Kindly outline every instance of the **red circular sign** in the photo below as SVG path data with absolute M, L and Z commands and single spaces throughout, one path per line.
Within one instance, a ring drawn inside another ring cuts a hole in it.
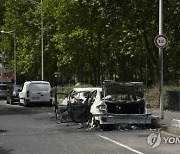
M 155 45 L 159 48 L 165 48 L 167 46 L 168 42 L 168 38 L 164 35 L 157 35 L 154 40 Z

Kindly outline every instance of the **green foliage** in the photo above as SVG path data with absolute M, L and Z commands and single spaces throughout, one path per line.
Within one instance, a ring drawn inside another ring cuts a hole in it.
M 123 81 L 134 80 L 138 80 L 145 81 L 150 75 L 156 83 L 158 78 L 158 50 L 154 45 L 153 41 L 158 32 L 158 1 L 154 0 L 150 1 L 144 0 L 123 0 L 119 1 L 115 0 L 43 0 L 43 5 L 42 9 L 44 22 L 44 68 L 45 80 L 55 81 L 55 73 L 59 76 L 63 75 L 70 79 L 73 77 L 79 82 L 83 82 L 98 85 L 105 79 L 115 79 Z M 19 78 L 24 77 L 31 80 L 40 78 L 41 74 L 41 6 L 40 1 L 36 1 L 40 3 L 29 2 L 31 0 L 3 0 L 0 6 L 0 28 L 8 31 L 12 30 L 16 32 L 17 48 L 17 73 Z M 179 82 L 180 66 L 180 39 L 179 34 L 180 26 L 179 22 L 180 16 L 180 4 L 178 0 L 167 0 L 164 4 L 164 33 L 169 39 L 168 47 L 164 51 L 164 77 L 166 83 L 170 82 L 174 83 Z M 10 63 L 13 57 L 12 51 L 13 47 L 12 36 L 2 36 L 1 46 L 5 51 Z
M 150 88 L 146 88 L 145 90 L 145 94 L 144 96 L 145 98 L 150 104 L 153 108 L 159 108 L 159 89 L 158 85 L 154 85 Z M 171 91 L 180 91 L 180 86 L 174 85 L 168 86 L 170 85 L 166 85 L 165 87 L 164 85 L 163 92 L 163 97 L 164 109 L 168 109 L 169 106 L 168 101 L 168 93 L 166 92 Z

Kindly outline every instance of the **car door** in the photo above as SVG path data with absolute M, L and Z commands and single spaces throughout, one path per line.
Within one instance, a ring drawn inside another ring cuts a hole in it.
M 86 91 L 86 98 L 85 96 L 83 100 L 80 96 L 80 98 L 74 96 L 70 98 L 71 100 L 71 101 L 68 101 L 67 110 L 69 114 L 70 118 L 71 116 L 72 121 L 79 123 L 86 122 L 89 120 L 90 110 L 90 105 L 91 105 L 90 101 L 92 101 L 93 92 L 88 92 L 88 96 Z M 79 92 L 75 94 L 76 96 L 81 93 L 85 93 L 83 92 Z M 74 99 L 73 102 L 72 99 L 73 99 Z

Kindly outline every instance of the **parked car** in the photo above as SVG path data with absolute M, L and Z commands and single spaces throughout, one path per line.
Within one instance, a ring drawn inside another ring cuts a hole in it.
M 100 88 L 93 87 L 91 88 L 75 88 L 70 91 L 66 96 L 62 102 L 60 104 L 60 100 L 58 100 L 58 96 L 57 95 L 62 93 L 56 93 L 55 98 L 55 115 L 58 123 L 64 122 L 71 121 L 71 119 L 72 117 L 74 122 L 75 121 L 79 119 L 77 118 L 72 114 L 74 113 L 70 111 L 70 108 L 68 113 L 67 109 L 72 107 L 69 105 L 68 107 L 68 104 L 73 104 L 79 102 L 83 104 L 86 100 L 88 100 L 90 93 L 91 92 L 92 92 L 96 89 L 102 89 Z M 82 117 L 80 118 L 85 118 L 86 120 L 86 117 Z M 78 110 L 82 110 L 84 109 L 80 109 Z
M 148 102 L 143 98 L 144 93 L 143 92 L 143 83 L 141 82 L 130 82 L 126 83 L 113 81 L 109 80 L 105 80 L 103 84 L 103 93 L 98 90 L 96 90 L 92 93 L 90 97 L 89 96 L 90 101 L 85 103 L 73 103 L 69 102 L 68 106 L 71 106 L 68 111 L 72 119 L 75 119 L 74 122 L 82 122 L 89 121 L 89 122 L 92 127 L 95 126 L 100 126 L 102 129 L 113 128 L 114 125 L 127 124 L 141 124 L 146 125 L 151 124 L 152 120 L 152 109 Z M 86 117 L 86 119 L 82 119 L 81 117 Z M 80 110 L 80 108 L 84 108 L 84 110 Z M 88 103 L 92 101 L 94 103 Z M 86 111 L 88 112 L 83 112 Z
M 22 86 L 20 85 L 13 85 L 11 88 L 10 86 L 9 93 L 6 98 L 7 105 L 8 104 L 14 104 L 14 102 L 19 102 L 19 92 L 23 91 L 22 90 Z
M 7 95 L 8 97 L 9 92 L 9 88 L 7 84 L 0 84 L 0 99 L 6 99 Z
M 23 87 L 22 92 L 19 93 L 19 99 L 20 97 L 19 105 L 23 104 L 24 106 L 28 106 L 33 103 L 33 104 L 37 104 L 39 103 L 44 104 L 44 103 L 52 105 L 52 95 L 51 86 L 49 82 L 45 81 L 29 81 L 25 82 Z

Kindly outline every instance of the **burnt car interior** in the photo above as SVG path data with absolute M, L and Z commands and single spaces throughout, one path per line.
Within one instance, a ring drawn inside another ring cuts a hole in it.
M 141 83 L 116 83 L 108 82 L 108 81 L 104 83 L 105 85 L 105 93 L 106 97 L 107 95 L 109 96 L 108 99 L 104 99 L 105 102 L 107 106 L 107 109 L 108 113 L 117 114 L 144 114 L 145 110 L 145 102 L 143 98 L 143 88 Z
M 122 102 L 113 102 L 112 104 L 112 101 L 105 101 L 105 102 L 107 106 L 108 113 L 119 114 L 143 114 L 144 112 L 144 101 L 142 100 L 138 100 L 140 101 L 136 101 Z
M 90 92 L 86 92 L 83 91 L 75 93 L 73 97 L 72 98 L 76 100 L 72 103 L 73 102 L 69 101 L 67 106 L 67 110 L 69 114 L 69 115 L 73 121 L 78 123 L 82 122 L 86 122 L 89 118 L 90 109 L 89 102 L 89 98 L 91 97 Z M 85 99 L 85 100 L 80 97 L 74 97 L 77 96 L 81 96 L 82 94 Z
M 97 93 L 97 90 L 93 90 L 95 91 L 85 91 L 77 92 L 74 96 L 75 100 L 72 104 L 72 101 L 69 101 L 67 106 L 67 110 L 69 114 L 70 118 L 71 116 L 72 121 L 79 123 L 86 122 L 89 120 L 90 114 L 90 110 L 91 106 L 95 100 L 95 97 Z M 81 98 L 83 97 L 79 97 L 75 98 L 76 96 L 80 96 L 83 95 L 84 99 Z

